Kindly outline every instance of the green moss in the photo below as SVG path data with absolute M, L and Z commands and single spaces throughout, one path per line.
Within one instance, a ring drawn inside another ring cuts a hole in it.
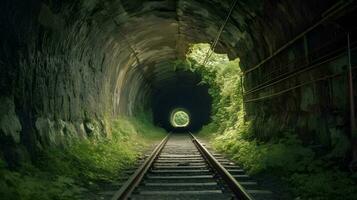
M 237 129 L 226 130 L 223 134 L 211 133 L 211 138 L 216 149 L 231 156 L 231 158 L 242 165 L 248 173 L 253 174 L 267 173 L 278 177 L 289 186 L 290 190 L 294 195 L 303 199 L 325 200 L 330 199 L 334 199 L 349 200 L 356 199 L 357 195 L 357 189 L 356 178 L 353 178 L 351 173 L 342 171 L 337 167 L 336 160 L 330 160 L 339 155 L 339 150 L 335 150 L 325 156 L 321 157 L 317 156 L 311 148 L 302 145 L 300 140 L 293 134 L 289 132 L 285 133 L 282 137 L 266 142 L 260 142 L 254 139 L 248 139 L 249 131 L 249 122 Z
M 0 161 L 1 165 L 0 170 L 0 195 L 3 199 L 14 200 L 22 199 L 24 200 L 37 199 L 41 200 L 50 199 L 59 199 L 63 200 L 78 199 L 80 198 L 85 189 L 76 184 L 74 179 L 69 177 L 63 176 L 57 174 L 53 174 L 48 171 L 42 171 L 32 165 L 23 165 L 19 171 L 11 171 L 6 168 L 6 164 L 2 161 Z
M 281 179 L 284 184 L 288 185 L 292 193 L 299 199 L 312 199 L 316 200 L 335 199 L 357 199 L 357 191 L 356 178 L 352 178 L 352 174 L 341 170 L 337 167 L 344 160 L 344 156 L 350 145 L 347 139 L 337 130 L 325 130 L 316 126 L 316 119 L 308 121 L 309 125 L 315 127 L 318 131 L 331 131 L 334 138 L 332 151 L 324 156 L 319 156 L 308 146 L 303 145 L 299 138 L 294 133 L 294 131 L 285 129 L 279 121 L 273 117 L 267 118 L 261 112 L 259 117 L 251 121 L 245 121 L 242 99 L 240 79 L 239 60 L 233 61 L 229 61 L 225 55 L 213 53 L 206 66 L 199 65 L 203 60 L 210 45 L 198 44 L 200 45 L 193 46 L 188 56 L 191 70 L 201 74 L 204 82 L 210 85 L 210 94 L 213 99 L 212 123 L 206 126 L 200 131 L 199 136 L 210 139 L 213 145 L 217 150 L 227 154 L 234 160 L 245 168 L 248 173 L 253 174 L 259 174 L 261 173 L 273 175 Z M 303 97 L 305 101 L 301 105 L 302 110 L 308 110 L 314 102 L 311 90 Z
M 144 149 L 159 139 L 163 138 L 166 133 L 162 130 L 154 127 L 147 118 L 143 115 L 142 120 L 123 118 L 113 120 L 111 126 L 112 138 L 93 138 L 86 140 L 78 140 L 73 142 L 64 149 L 54 148 L 47 149 L 32 163 L 24 163 L 16 169 L 9 169 L 4 161 L 0 158 L 0 196 L 10 200 L 13 199 L 20 200 L 35 199 L 40 200 L 65 199 L 84 199 L 84 193 L 97 187 L 97 183 L 110 182 L 116 181 L 121 177 L 124 170 L 131 167 Z
M 292 185 L 292 189 L 294 193 L 298 195 L 303 199 L 325 200 L 336 199 L 347 200 L 351 200 L 356 199 L 356 185 L 354 181 L 350 178 L 348 173 L 338 171 L 326 170 L 322 170 L 314 173 L 295 173 L 287 179 Z

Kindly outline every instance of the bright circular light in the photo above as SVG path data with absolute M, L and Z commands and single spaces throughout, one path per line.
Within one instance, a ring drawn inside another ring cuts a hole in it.
M 189 113 L 182 109 L 175 109 L 171 114 L 170 121 L 173 127 L 186 127 L 188 126 L 190 122 L 190 118 Z

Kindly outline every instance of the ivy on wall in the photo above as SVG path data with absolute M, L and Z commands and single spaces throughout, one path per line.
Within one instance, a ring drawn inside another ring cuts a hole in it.
M 301 199 L 314 199 L 318 200 L 329 199 L 357 199 L 357 186 L 356 184 L 357 174 L 353 174 L 344 170 L 342 165 L 344 157 L 349 145 L 347 140 L 341 136 L 334 138 L 335 146 L 331 151 L 323 155 L 319 155 L 310 147 L 302 144 L 294 130 L 282 128 L 279 121 L 271 119 L 263 123 L 258 120 L 248 121 L 244 120 L 244 111 L 241 80 L 241 72 L 239 66 L 239 59 L 230 62 L 225 54 L 212 53 L 206 65 L 202 65 L 204 59 L 210 47 L 208 44 L 197 44 L 192 46 L 186 61 L 176 62 L 179 66 L 187 65 L 184 68 L 199 73 L 202 77 L 202 81 L 210 86 L 209 92 L 213 99 L 213 103 L 212 122 L 201 130 L 199 134 L 203 137 L 210 139 L 216 149 L 227 154 L 246 169 L 248 173 L 257 175 L 262 174 L 269 174 L 278 177 L 281 181 L 283 185 L 288 185 L 288 190 L 294 198 Z M 264 127 L 259 125 L 264 123 Z

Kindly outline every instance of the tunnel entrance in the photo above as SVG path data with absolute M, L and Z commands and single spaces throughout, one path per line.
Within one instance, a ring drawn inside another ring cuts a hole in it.
M 209 123 L 210 119 L 212 99 L 208 91 L 210 87 L 206 84 L 202 84 L 202 79 L 199 74 L 188 70 L 179 69 L 170 78 L 163 80 L 153 93 L 152 98 L 152 108 L 154 124 L 163 128 L 169 132 L 185 132 L 189 131 L 194 132 L 200 130 L 202 126 Z M 177 111 L 183 111 L 188 114 L 190 123 L 179 126 L 172 124 L 173 114 Z
M 212 45 L 205 43 L 200 43 L 196 44 L 191 44 L 189 51 L 185 54 L 185 59 L 177 60 L 160 65 L 170 70 L 165 71 L 161 78 L 155 80 L 154 91 L 152 94 L 152 110 L 155 125 L 162 127 L 169 132 L 194 132 L 198 131 L 205 125 L 209 123 L 213 113 L 224 112 L 223 109 L 217 109 L 218 102 L 213 102 L 212 99 L 219 96 L 226 99 L 223 101 L 231 101 L 229 94 L 236 93 L 234 101 L 236 107 L 241 102 L 240 75 L 239 58 L 232 60 L 229 59 L 227 54 L 210 52 Z M 175 113 L 186 113 L 189 120 L 179 125 L 174 123 Z M 216 105 L 216 108 L 213 108 L 212 104 Z M 222 90 L 219 88 L 223 85 Z M 209 56 L 206 61 L 207 54 Z

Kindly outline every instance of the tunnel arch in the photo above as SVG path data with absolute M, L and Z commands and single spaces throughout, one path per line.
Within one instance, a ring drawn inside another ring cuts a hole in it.
M 34 134 L 27 130 L 37 130 L 40 117 L 52 121 L 61 120 L 71 123 L 79 130 L 89 118 L 97 120 L 105 130 L 105 117 L 123 115 L 134 116 L 138 113 L 148 111 L 153 113 L 155 124 L 161 123 L 159 113 L 161 104 L 168 108 L 175 105 L 157 103 L 167 101 L 178 95 L 171 92 L 172 88 L 183 92 L 189 90 L 200 95 L 204 103 L 198 107 L 195 101 L 186 106 L 191 110 L 193 121 L 197 118 L 195 112 L 205 117 L 198 124 L 205 124 L 209 119 L 210 100 L 206 86 L 196 86 L 200 79 L 196 74 L 176 70 L 172 62 L 179 59 L 184 59 L 190 44 L 201 43 L 211 43 L 216 36 L 232 4 L 229 0 L 220 1 L 176 0 L 155 1 L 151 0 L 140 1 L 124 0 L 118 1 L 84 0 L 80 1 L 34 0 L 24 2 L 20 0 L 6 0 L 2 4 L 1 20 L 3 30 L 0 35 L 5 42 L 1 51 L 1 75 L 0 86 L 5 95 L 12 98 L 22 125 L 29 128 L 23 131 L 22 139 L 33 143 L 42 136 L 38 133 Z M 230 59 L 240 56 L 242 71 L 254 67 L 296 36 L 320 20 L 323 14 L 338 3 L 332 0 L 299 2 L 294 0 L 280 1 L 256 1 L 244 0 L 238 2 L 215 48 L 215 52 L 227 53 Z M 245 85 L 252 85 L 255 80 L 253 75 L 247 75 Z M 185 80 L 179 85 L 176 80 Z M 179 101 L 175 106 L 181 105 Z
M 212 100 L 208 90 L 209 85 L 200 84 L 202 80 L 199 74 L 184 70 L 177 70 L 175 78 L 171 78 L 166 80 L 161 88 L 153 93 L 152 104 L 152 108 L 154 124 L 158 125 L 164 128 L 168 131 L 177 132 L 181 132 L 189 130 L 192 131 L 198 131 L 202 126 L 210 121 L 211 106 Z M 182 128 L 176 128 L 172 126 L 169 119 L 172 111 L 177 108 L 185 108 L 190 114 L 190 122 L 189 126 Z

